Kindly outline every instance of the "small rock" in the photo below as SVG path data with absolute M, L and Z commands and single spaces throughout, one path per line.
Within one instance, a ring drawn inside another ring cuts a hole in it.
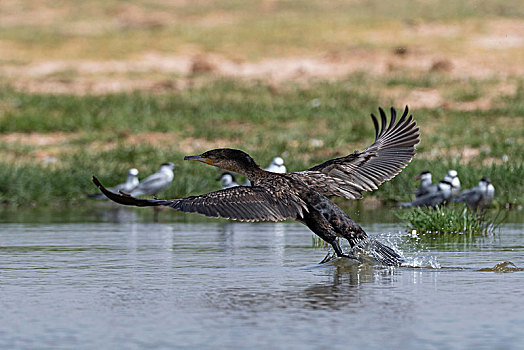
M 403 46 L 398 46 L 400 47 L 396 47 L 393 52 L 394 52 L 395 55 L 404 56 L 408 53 L 408 51 L 407 47 Z
M 430 69 L 431 72 L 449 72 L 453 69 L 453 65 L 452 62 L 446 59 L 440 59 L 433 61 L 433 62 Z
M 198 56 L 193 59 L 191 69 L 191 73 L 194 74 L 209 73 L 214 71 L 215 70 L 215 66 L 207 59 L 203 56 Z

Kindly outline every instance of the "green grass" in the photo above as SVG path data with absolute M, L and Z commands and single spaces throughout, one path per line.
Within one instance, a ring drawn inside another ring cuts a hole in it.
M 397 216 L 408 225 L 408 230 L 414 230 L 416 234 L 491 234 L 497 227 L 497 219 L 488 217 L 486 213 L 473 211 L 462 205 L 460 206 L 428 208 L 415 208 L 398 212 Z
M 375 77 L 356 73 L 339 82 L 312 82 L 307 85 L 285 84 L 277 88 L 258 83 L 226 80 L 211 82 L 203 87 L 171 93 L 153 94 L 144 92 L 89 96 L 34 94 L 18 92 L 8 87 L 0 88 L 0 133 L 65 133 L 63 139 L 51 145 L 0 142 L 0 200 L 12 204 L 42 203 L 83 200 L 84 194 L 96 190 L 90 182 L 91 175 L 96 174 L 104 184 L 112 185 L 123 181 L 128 168 L 137 167 L 141 178 L 155 171 L 160 163 L 172 160 L 178 167 L 174 183 L 161 196 L 183 196 L 217 189 L 215 169 L 199 164 L 188 164 L 181 161 L 186 153 L 198 153 L 214 147 L 226 145 L 246 150 L 264 167 L 276 155 L 282 155 L 290 171 L 302 170 L 333 157 L 344 155 L 367 146 L 373 142 L 374 132 L 369 113 L 376 112 L 379 105 L 387 107 L 393 103 L 380 92 L 393 81 L 396 88 L 410 89 L 413 84 L 430 84 L 434 89 L 445 90 L 454 80 L 436 75 Z M 442 178 L 448 169 L 457 169 L 464 188 L 471 188 L 484 176 L 490 176 L 496 188 L 495 206 L 518 206 L 523 204 L 523 140 L 524 90 L 522 81 L 518 79 L 516 92 L 498 97 L 491 109 L 467 111 L 456 109 L 411 109 L 421 129 L 421 139 L 416 158 L 399 176 L 381 186 L 379 190 L 366 195 L 389 201 L 409 201 L 417 185 L 412 178 L 424 169 L 432 170 L 435 182 Z M 131 142 L 131 136 L 153 131 L 167 136 L 160 141 Z M 470 82 L 477 91 L 487 91 L 499 82 L 493 79 Z M 478 153 L 466 160 L 459 156 L 464 148 L 474 149 Z M 42 153 L 56 157 L 58 162 L 46 165 L 42 162 Z M 316 99 L 321 103 L 318 107 L 312 101 Z

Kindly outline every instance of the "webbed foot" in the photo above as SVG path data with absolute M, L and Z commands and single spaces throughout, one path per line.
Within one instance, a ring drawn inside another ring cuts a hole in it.
M 328 262 L 332 260 L 336 257 L 336 254 L 333 252 L 328 252 L 326 256 L 319 262 L 319 264 L 323 264 Z
M 361 264 L 363 260 L 358 257 L 352 255 L 344 254 L 337 240 L 336 239 L 329 243 L 333 246 L 334 252 L 329 252 L 319 264 L 323 264 L 328 262 L 332 260 L 336 257 L 342 257 L 350 259 L 359 261 Z

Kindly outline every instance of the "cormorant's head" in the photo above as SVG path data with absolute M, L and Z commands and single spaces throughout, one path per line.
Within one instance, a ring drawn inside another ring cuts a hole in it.
M 184 156 L 184 160 L 193 160 L 202 162 L 226 170 L 242 174 L 246 174 L 246 170 L 254 169 L 259 167 L 252 158 L 246 152 L 234 149 L 224 148 L 222 149 L 216 149 L 205 152 L 199 155 Z

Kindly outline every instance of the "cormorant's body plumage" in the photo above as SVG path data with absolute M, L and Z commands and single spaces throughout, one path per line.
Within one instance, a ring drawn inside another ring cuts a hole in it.
M 215 149 L 196 156 L 185 156 L 185 160 L 196 160 L 244 175 L 250 180 L 252 186 L 238 186 L 202 195 L 178 199 L 139 199 L 128 195 L 111 193 L 104 188 L 96 178 L 92 179 L 103 193 L 114 201 L 125 205 L 144 206 L 167 206 L 180 211 L 198 213 L 208 216 L 244 221 L 277 221 L 292 219 L 303 223 L 324 240 L 332 245 L 338 256 L 344 256 L 335 238 L 340 237 L 347 239 L 352 247 L 359 245 L 366 240 L 367 236 L 363 229 L 340 208 L 326 197 L 331 196 L 339 196 L 350 199 L 362 198 L 361 192 L 377 189 L 380 184 L 394 177 L 411 161 L 415 152 L 415 146 L 419 141 L 418 127 L 406 108 L 397 123 L 396 111 L 392 108 L 389 126 L 384 111 L 380 109 L 380 126 L 376 117 L 372 115 L 376 133 L 375 142 L 361 153 L 357 151 L 344 157 L 336 158 L 313 167 L 305 171 L 280 174 L 266 171 L 260 168 L 250 156 L 243 151 L 232 149 Z M 401 258 L 390 248 L 374 241 L 375 257 L 384 264 L 397 265 L 401 264 Z

